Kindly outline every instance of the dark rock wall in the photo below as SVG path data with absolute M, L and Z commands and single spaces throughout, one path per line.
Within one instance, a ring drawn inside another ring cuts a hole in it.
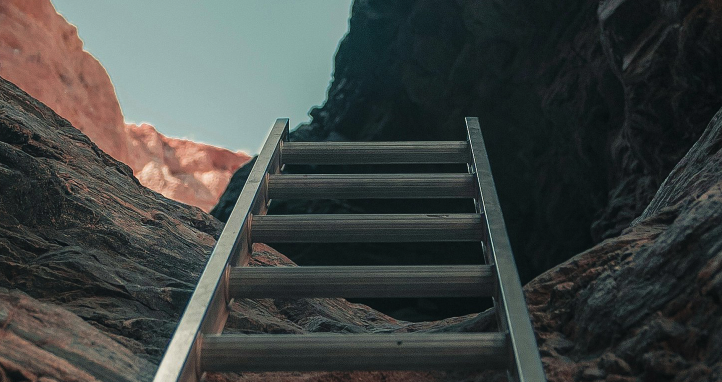
M 697 138 L 722 101 L 722 10 L 717 0 L 579 2 L 562 0 L 544 2 L 435 0 L 378 1 L 355 1 L 349 30 L 336 55 L 334 79 L 325 105 L 311 111 L 313 121 L 290 134 L 293 140 L 403 140 L 464 139 L 463 116 L 478 116 L 481 120 L 503 208 L 522 277 L 525 281 L 605 238 L 615 236 L 642 212 L 667 174 Z M 330 207 L 316 203 L 299 206 L 279 205 L 277 211 L 320 211 Z
M 312 122 L 291 132 L 291 140 L 422 140 L 465 139 L 463 117 L 477 115 L 480 119 L 518 267 L 524 282 L 600 241 L 615 236 L 642 212 L 667 174 L 700 135 L 707 122 L 722 104 L 722 11 L 718 2 L 693 0 L 677 1 L 622 1 L 582 2 L 555 0 L 550 2 L 410 0 L 406 1 L 355 1 L 349 30 L 336 55 L 334 78 L 324 106 L 311 110 Z M 339 263 L 338 252 L 348 259 L 385 263 L 404 256 L 419 262 L 440 258 L 438 246 L 362 246 L 280 245 L 276 246 L 300 264 Z M 301 203 L 296 201 L 275 203 L 270 210 L 277 213 L 342 212 L 448 212 L 464 210 L 464 205 L 443 203 L 343 201 Z M 415 311 L 429 310 L 426 318 L 468 312 L 466 304 L 441 305 L 418 302 Z M 229 215 L 239 187 L 231 187 L 213 213 L 221 220 Z M 462 245 L 445 246 L 447 253 L 467 253 L 469 248 Z M 287 168 L 291 171 L 331 172 L 339 169 L 325 168 Z M 467 257 L 455 261 L 466 262 L 478 259 Z
M 557 1 L 533 6 L 527 2 L 455 2 L 423 0 L 392 7 L 380 2 L 356 2 L 349 35 L 342 44 L 336 59 L 335 79 L 326 104 L 312 113 L 313 122 L 297 130 L 296 139 L 338 139 L 336 135 L 353 140 L 416 139 L 463 139 L 463 116 L 480 116 L 514 245 L 522 264 L 528 264 L 526 279 L 600 240 L 616 234 L 643 210 L 666 175 L 693 143 L 722 102 L 722 21 L 718 3 L 702 1 L 594 2 Z
M 619 236 L 606 241 L 539 276 L 525 287 L 526 294 L 549 382 L 596 381 L 714 382 L 722 379 L 722 110 L 720 110 L 700 139 L 672 171 L 641 218 Z

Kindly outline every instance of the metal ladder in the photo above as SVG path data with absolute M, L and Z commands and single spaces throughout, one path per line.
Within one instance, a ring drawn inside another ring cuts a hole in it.
M 506 369 L 511 381 L 538 382 L 546 381 L 511 249 L 477 118 L 466 118 L 468 141 L 403 142 L 287 142 L 289 119 L 278 119 L 273 126 L 183 315 L 153 381 L 200 381 L 204 372 L 347 370 L 405 370 Z M 377 297 L 455 297 L 484 296 L 493 297 L 500 331 L 492 333 L 318 334 L 296 335 L 221 335 L 229 312 L 229 303 L 234 298 Z M 255 242 L 413 242 L 418 241 L 482 241 L 486 265 L 416 266 L 246 267 Z M 301 215 L 265 215 L 271 198 L 474 198 L 477 208 L 476 214 L 423 215 L 419 214 Z M 415 164 L 419 163 L 467 163 L 469 172 L 460 174 L 280 175 L 283 164 Z

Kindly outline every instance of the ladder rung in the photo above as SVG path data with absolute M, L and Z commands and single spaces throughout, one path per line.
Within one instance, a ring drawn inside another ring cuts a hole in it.
M 294 175 L 270 175 L 268 185 L 270 199 L 336 199 L 381 198 L 473 198 L 475 194 L 475 181 L 473 175 L 467 174 L 348 174 Z
M 454 265 L 452 266 L 314 266 L 292 267 L 241 267 L 232 269 L 230 275 L 230 295 L 235 298 L 297 298 L 320 297 L 373 298 L 452 297 L 488 297 L 492 295 L 495 280 L 491 265 Z
M 343 242 L 425 242 L 448 241 L 481 241 L 483 225 L 481 214 L 327 214 L 304 214 L 302 215 L 276 215 L 254 216 L 251 225 L 252 241 L 258 243 L 280 243 L 285 242 L 304 243 L 313 242 L 320 243 Z
M 408 141 L 406 142 L 284 142 L 282 148 L 282 162 L 286 164 L 413 164 L 450 163 L 468 163 L 470 156 L 469 142 L 461 141 Z
M 506 335 L 502 333 L 406 333 L 402 334 L 352 334 L 348 335 L 320 334 L 298 335 L 294 334 L 228 335 L 217 335 L 203 336 L 201 352 L 201 368 L 205 371 L 228 372 L 278 371 L 403 370 L 502 369 L 508 367 L 508 356 Z

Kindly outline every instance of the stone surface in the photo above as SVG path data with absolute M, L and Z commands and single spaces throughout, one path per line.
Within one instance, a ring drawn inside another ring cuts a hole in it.
M 133 354 L 132 352 L 75 315 L 55 305 L 40 302 L 19 291 L 0 288 L 0 381 L 65 381 L 69 382 L 94 381 L 120 381 L 134 382 L 145 378 L 155 368 L 151 363 Z
M 718 64 L 718 2 L 680 3 L 602 2 L 555 8 L 559 3 L 539 3 L 538 9 L 515 8 L 515 2 L 456 3 L 357 1 L 351 27 L 371 36 L 358 43 L 370 52 L 410 48 L 429 85 L 397 90 L 390 76 L 385 84 L 389 97 L 367 109 L 374 93 L 361 94 L 363 81 L 341 83 L 343 71 L 338 71 L 334 101 L 349 107 L 324 117 L 339 124 L 353 113 L 362 121 L 375 112 L 381 127 L 404 108 L 402 94 L 412 94 L 416 103 L 436 96 L 433 78 L 443 60 L 421 52 L 454 49 L 454 44 L 432 43 L 436 32 L 456 36 L 456 26 L 437 22 L 464 10 L 464 36 L 486 36 L 488 54 L 470 45 L 467 51 L 483 62 L 459 60 L 455 70 L 476 72 L 490 82 L 458 83 L 476 92 L 503 77 L 509 86 L 487 88 L 485 92 L 509 90 L 506 100 L 518 100 L 525 85 L 543 80 L 558 84 L 528 95 L 529 114 L 519 113 L 507 134 L 515 140 L 497 150 L 498 159 L 513 146 L 519 157 L 501 164 L 502 169 L 518 161 L 538 170 L 559 167 L 559 172 L 520 172 L 509 176 L 549 176 L 548 190 L 555 197 L 533 194 L 524 200 L 530 212 L 543 201 L 550 216 L 563 216 L 591 230 L 593 220 L 564 216 L 555 198 L 580 206 L 598 197 L 608 201 L 596 203 L 598 237 L 613 236 L 533 279 L 525 290 L 549 382 L 594 380 L 612 382 L 709 382 L 722 380 L 722 110 L 713 119 L 710 110 L 717 99 L 719 72 L 708 68 Z M 111 158 L 67 121 L 8 82 L 0 79 L 0 289 L 0 341 L 0 376 L 12 381 L 39 380 L 150 380 L 148 365 L 157 362 L 220 229 L 220 223 L 197 209 L 167 199 L 139 185 L 127 166 Z M 227 331 L 259 333 L 452 331 L 482 331 L 491 329 L 491 312 L 420 324 L 399 321 L 364 306 L 337 299 L 238 300 Z M 292 373 L 210 376 L 209 380 L 284 381 L 501 381 L 499 374 L 375 373 Z M 536 41 L 541 55 L 559 55 L 557 65 L 544 60 L 518 63 L 527 53 L 515 54 L 505 66 L 495 62 L 522 40 L 529 20 L 540 23 L 556 11 L 558 17 Z M 287 258 L 267 246 L 256 245 L 253 266 L 294 266 Z M 388 205 L 333 203 L 289 206 L 304 211 L 360 211 Z M 337 139 L 356 130 L 301 128 L 293 139 Z M 515 102 L 485 104 L 489 97 L 469 101 L 489 116 L 502 116 Z M 380 44 L 403 32 L 428 35 L 423 45 Z M 547 133 L 524 138 L 522 130 L 535 114 Z M 584 168 L 598 170 L 605 177 L 601 195 L 583 196 L 598 185 Z M 573 239 L 573 224 L 561 219 L 557 228 L 545 227 L 550 246 L 562 246 L 548 230 L 565 228 Z M 529 75 L 526 83 L 512 70 L 542 65 L 542 76 Z M 488 134 L 502 144 L 502 132 L 492 129 L 509 120 L 491 118 Z M 436 137 L 435 127 L 418 119 L 421 139 Z M 377 61 L 368 58 L 355 69 L 366 82 L 376 74 L 362 72 Z M 634 82 L 623 69 L 625 65 L 647 79 Z M 558 49 L 550 35 L 573 42 Z M 508 25 L 519 27 L 508 34 L 490 33 Z M 562 170 L 568 170 L 565 186 L 555 184 Z M 391 99 L 399 99 L 398 110 L 384 108 Z M 610 134 L 596 147 L 590 137 Z M 352 257 L 362 249 L 352 249 L 336 257 Z M 369 124 L 357 134 L 376 134 Z M 662 186 L 651 195 L 648 190 L 658 181 Z M 679 28 L 664 27 L 677 19 Z M 580 149 L 592 147 L 598 157 Z M 572 84 L 587 92 L 571 92 Z M 55 341 L 72 341 L 58 348 Z M 411 64 L 407 81 L 413 83 Z M 112 372 L 97 375 L 101 367 Z
M 5 80 L 0 80 L 0 287 L 18 289 L 43 302 L 57 304 L 79 316 L 107 333 L 136 353 L 150 360 L 157 359 L 174 327 L 174 321 L 185 303 L 220 227 L 218 222 L 198 209 L 166 198 L 142 186 L 133 175 L 129 167 L 106 154 L 67 121 Z
M 226 149 L 187 140 L 166 137 L 158 132 L 153 126 L 147 124 L 135 125 L 126 123 L 125 128 L 129 144 L 129 150 L 133 153 L 125 162 L 134 170 L 134 174 L 143 185 L 162 194 L 166 197 L 199 207 L 205 211 L 210 211 L 217 203 L 235 171 L 250 160 L 250 156 L 240 152 L 233 152 Z
M 615 381 L 703 382 L 722 381 L 722 243 L 722 110 L 720 110 L 702 136 L 666 179 L 642 217 L 619 236 L 605 241 L 536 278 L 525 287 L 527 298 L 550 382 L 596 380 Z
M 103 66 L 84 49 L 76 28 L 57 13 L 49 0 L 3 0 L 0 4 L 0 74 L 49 106 L 92 139 L 99 147 L 114 158 L 129 165 L 142 184 L 168 197 L 209 211 L 217 202 L 234 171 L 251 158 L 246 154 L 199 143 L 165 137 L 149 125 L 125 124 L 113 85 Z

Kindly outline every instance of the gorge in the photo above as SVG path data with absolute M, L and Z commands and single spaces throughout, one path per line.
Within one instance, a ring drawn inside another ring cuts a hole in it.
M 292 141 L 463 139 L 463 116 L 480 117 L 499 191 L 548 381 L 643 381 L 722 381 L 722 77 L 722 4 L 715 0 L 578 2 L 559 0 L 535 4 L 519 1 L 355 0 L 348 34 L 337 51 L 334 78 L 325 105 L 311 111 L 313 121 L 292 131 Z M 199 209 L 166 198 L 144 187 L 119 152 L 143 152 L 154 147 L 176 147 L 174 156 L 206 149 L 174 146 L 148 126 L 132 128 L 150 148 L 129 146 L 119 109 L 90 119 L 84 99 L 112 98 L 105 84 L 57 104 L 36 94 L 65 91 L 61 76 L 44 77 L 30 55 L 14 58 L 20 29 L 5 26 L 26 23 L 50 2 L 2 1 L 0 8 L 0 126 L 0 380 L 23 381 L 149 380 L 223 224 Z M 412 323 L 393 318 L 366 306 L 337 299 L 237 300 L 229 325 L 232 333 L 483 331 L 494 327 L 490 312 L 463 312 L 453 318 Z M 208 380 L 271 381 L 500 381 L 503 377 L 488 373 L 379 372 L 212 375 Z M 265 266 L 328 262 L 339 248 L 256 245 L 253 264 Z M 284 212 L 413 211 L 422 205 L 333 201 L 322 203 L 278 203 L 270 208 Z M 342 257 L 371 262 L 399 253 L 399 247 L 381 245 L 347 250 Z M 250 167 L 240 167 L 214 212 L 222 220 Z M 406 305 L 418 316 L 435 317 L 456 308 L 436 302 Z M 230 173 L 246 160 L 231 152 L 208 167 Z M 438 248 L 403 248 L 424 261 L 439 261 Z M 5 76 L 12 64 L 24 77 Z M 457 248 L 448 247 L 442 252 L 453 261 Z M 80 73 L 70 67 L 67 76 L 80 82 Z

